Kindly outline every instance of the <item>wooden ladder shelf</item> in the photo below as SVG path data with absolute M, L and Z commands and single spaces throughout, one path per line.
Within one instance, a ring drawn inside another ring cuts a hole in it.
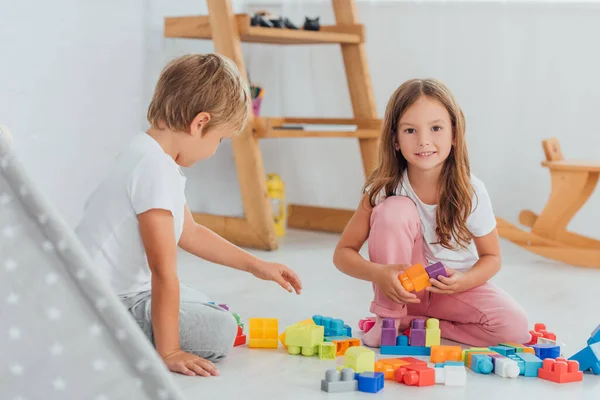
M 552 187 L 549 199 L 543 211 L 539 216 L 530 210 L 523 210 L 519 216 L 519 221 L 523 225 L 532 229 L 528 232 L 500 218 L 497 218 L 499 235 L 532 252 L 549 258 L 578 266 L 593 267 L 600 267 L 600 240 L 591 238 L 567 231 L 567 227 L 572 218 L 587 201 L 597 184 L 600 173 L 600 162 L 564 161 L 558 138 L 552 138 L 542 142 L 546 158 L 541 164 L 550 170 Z
M 245 130 L 233 140 L 233 149 L 244 211 L 244 218 L 194 213 L 195 220 L 237 245 L 267 250 L 278 248 L 271 208 L 267 198 L 266 177 L 258 140 L 267 138 L 330 137 L 358 138 L 361 152 L 364 172 L 367 177 L 375 166 L 379 133 L 381 122 L 377 115 L 364 46 L 364 26 L 359 24 L 355 0 L 332 0 L 336 23 L 332 26 L 323 26 L 317 31 L 254 27 L 250 23 L 250 16 L 246 14 L 234 15 L 230 0 L 207 0 L 209 16 L 189 16 L 165 18 L 164 37 L 176 38 L 209 39 L 214 41 L 215 51 L 233 60 L 237 65 L 243 77 L 248 81 L 247 73 L 242 54 L 241 42 L 288 45 L 299 44 L 337 44 L 341 46 L 354 117 L 350 119 L 296 118 L 268 118 L 251 116 Z M 288 226 L 295 228 L 341 232 L 354 211 L 317 207 L 289 205 Z M 299 124 L 356 125 L 356 131 L 312 131 L 283 129 L 283 123 Z

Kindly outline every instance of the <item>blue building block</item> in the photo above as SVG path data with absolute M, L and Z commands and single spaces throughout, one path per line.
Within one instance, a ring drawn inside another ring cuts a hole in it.
M 600 374 L 600 342 L 596 342 L 591 345 L 589 345 L 574 355 L 569 358 L 569 360 L 575 360 L 579 362 L 581 371 L 586 371 L 590 368 L 596 375 Z
M 380 346 L 380 354 L 389 355 L 395 355 L 426 356 L 430 356 L 431 352 L 431 348 L 422 346 Z
M 348 325 L 344 325 L 345 333 L 346 336 L 352 337 L 352 328 Z
M 508 355 L 512 354 L 516 354 L 516 353 L 515 349 L 510 347 L 504 346 L 490 346 L 489 349 L 502 355 L 508 357 Z
M 344 321 L 340 319 L 334 319 L 330 317 L 324 317 L 320 315 L 313 315 L 312 318 L 316 325 L 323 326 L 324 328 L 324 336 L 343 336 L 347 334 L 347 330 L 345 327 Z
M 524 361 L 525 365 L 525 370 L 523 375 L 526 377 L 538 377 L 538 369 L 542 368 L 543 362 L 540 358 L 535 355 L 530 353 L 521 352 L 516 354 L 517 357 Z
M 444 365 L 447 366 L 460 366 L 464 367 L 464 363 L 463 362 L 455 361 L 445 361 Z
M 399 335 L 396 339 L 396 345 L 399 346 L 407 346 L 409 345 L 409 341 L 407 336 L 403 335 Z
M 331 342 L 335 340 L 345 340 L 352 339 L 351 337 L 345 336 L 326 336 L 328 337 L 324 337 L 324 341 L 327 342 Z
M 358 390 L 361 392 L 376 393 L 383 389 L 384 385 L 384 373 L 378 372 L 364 372 L 359 374 L 355 374 L 355 379 L 358 380 Z
M 534 350 L 536 356 L 543 360 L 549 358 L 555 359 L 560 356 L 560 346 L 549 344 L 535 344 L 531 346 Z
M 590 338 L 588 339 L 587 344 L 590 345 L 600 342 L 600 325 L 593 331 Z
M 434 366 L 434 368 L 442 368 L 444 367 L 444 363 L 435 363 Z
M 493 365 L 492 360 L 490 356 L 485 354 L 473 354 L 471 357 L 471 362 L 470 369 L 477 373 L 484 374 L 490 374 L 493 370 Z
M 516 362 L 519 368 L 519 373 L 520 375 L 524 375 L 525 373 L 525 362 L 515 354 L 510 354 L 512 355 L 506 356 Z

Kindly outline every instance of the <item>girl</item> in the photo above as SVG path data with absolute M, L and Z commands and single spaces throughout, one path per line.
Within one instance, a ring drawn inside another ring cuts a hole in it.
M 471 174 L 467 152 L 464 115 L 449 90 L 439 80 L 408 80 L 396 90 L 387 105 L 380 144 L 379 163 L 363 189 L 364 196 L 357 210 L 347 225 L 335 250 L 334 263 L 339 270 L 351 276 L 373 282 L 374 296 L 370 309 L 377 316 L 375 326 L 362 337 L 366 346 L 380 347 L 381 324 L 382 318 L 394 318 L 398 329 L 405 329 L 415 317 L 439 318 L 442 337 L 475 346 L 487 346 L 505 342 L 526 343 L 529 339 L 527 315 L 516 301 L 503 291 L 487 281 L 500 270 L 501 262 L 499 240 L 490 199 L 483 183 Z M 432 286 L 416 294 L 405 291 L 398 279 L 399 272 L 417 263 L 426 266 L 439 261 L 445 265 L 448 276 L 430 280 Z M 358 253 L 367 238 L 370 261 L 364 260 Z

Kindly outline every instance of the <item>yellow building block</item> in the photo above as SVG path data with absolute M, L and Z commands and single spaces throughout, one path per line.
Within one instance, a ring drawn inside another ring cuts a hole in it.
M 318 345 L 324 341 L 324 327 L 315 325 L 293 325 L 286 328 L 285 344 L 287 347 L 289 354 L 296 355 L 301 353 L 305 356 L 312 356 L 318 353 Z
M 274 318 L 249 318 L 248 339 L 248 347 L 253 348 L 278 348 L 278 319 Z
M 355 346 L 347 349 L 344 356 L 344 368 L 352 368 L 356 373 L 369 372 L 374 372 L 375 358 L 375 353 L 367 348 L 360 346 Z
M 434 318 L 429 318 L 426 323 L 426 331 L 425 346 L 427 347 L 436 346 L 440 346 L 441 336 L 441 332 L 439 328 L 439 320 Z
M 311 318 L 304 320 L 299 322 L 293 325 L 316 325 L 313 319 Z M 288 349 L 287 348 L 286 344 L 285 346 L 285 340 L 286 334 L 285 330 L 279 337 L 279 339 L 284 348 Z
M 330 342 L 323 342 L 318 344 L 318 355 L 321 360 L 329 359 L 331 360 L 335 360 L 336 358 L 336 346 L 334 343 Z

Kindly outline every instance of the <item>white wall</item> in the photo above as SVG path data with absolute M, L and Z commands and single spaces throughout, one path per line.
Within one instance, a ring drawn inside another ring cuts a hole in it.
M 59 0 L 48 2 L 25 0 L 0 0 L 0 121 L 12 129 L 16 150 L 29 173 L 69 225 L 75 225 L 80 217 L 85 199 L 104 174 L 121 145 L 140 128 L 144 37 L 143 24 L 143 2 L 139 0 L 120 1 L 116 0 L 100 1 Z
M 378 111 L 382 116 L 389 95 L 400 83 L 412 77 L 434 77 L 444 80 L 455 93 L 467 116 L 469 149 L 474 173 L 484 180 L 491 194 L 497 214 L 515 222 L 520 209 L 527 208 L 540 212 L 550 191 L 549 172 L 540 166 L 543 156 L 541 140 L 555 135 L 561 140 L 564 154 L 570 158 L 599 159 L 600 127 L 597 123 L 597 110 L 600 106 L 600 54 L 595 51 L 600 35 L 600 6 L 592 4 L 558 4 L 467 2 L 359 2 L 360 19 L 367 27 L 367 52 Z M 282 47 L 251 44 L 243 47 L 252 80 L 266 86 L 262 115 L 350 116 L 351 111 L 340 52 L 336 46 L 314 46 Z M 279 172 L 287 183 L 289 200 L 297 203 L 355 208 L 363 178 L 356 141 L 344 139 L 272 139 L 261 143 L 267 172 Z M 214 158 L 189 170 L 189 202 L 196 210 L 240 215 L 241 207 L 230 148 L 224 145 Z M 297 1 L 269 7 L 301 23 L 305 15 L 321 15 L 321 23 L 333 23 L 329 1 L 301 3 Z M 570 225 L 573 230 L 599 237 L 600 188 Z M 184 49 L 201 52 L 208 45 L 177 39 L 162 39 L 164 55 Z M 177 10 L 178 15 L 200 13 L 198 5 L 192 2 Z

